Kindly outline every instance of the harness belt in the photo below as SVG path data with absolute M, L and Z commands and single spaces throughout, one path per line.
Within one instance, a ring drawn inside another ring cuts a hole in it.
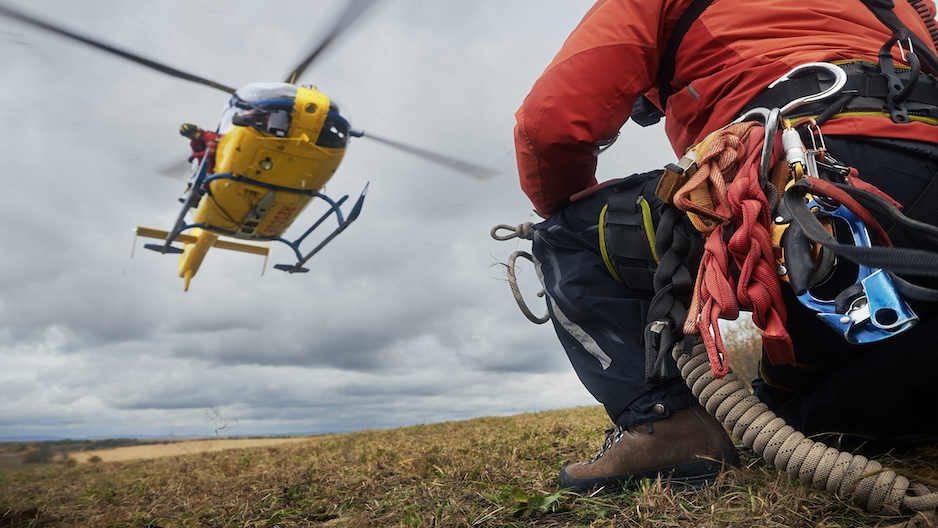
M 890 114 L 888 99 L 890 95 L 889 80 L 881 74 L 879 65 L 864 61 L 855 61 L 836 65 L 847 73 L 846 85 L 838 92 L 840 99 L 832 98 L 802 105 L 785 116 L 789 118 L 846 113 L 873 112 Z M 821 92 L 824 85 L 830 85 L 829 72 L 814 71 L 778 84 L 760 94 L 748 105 L 747 109 L 780 107 L 789 102 L 805 96 Z M 909 115 L 938 120 L 938 81 L 933 76 L 922 73 L 914 76 L 908 68 L 895 68 L 895 74 L 901 82 L 914 82 L 914 86 L 908 89 L 908 96 L 900 103 Z

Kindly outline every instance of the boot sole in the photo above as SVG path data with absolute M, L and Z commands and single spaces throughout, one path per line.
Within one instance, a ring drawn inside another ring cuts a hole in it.
M 732 465 L 732 461 L 728 464 L 710 460 L 699 460 L 670 467 L 620 475 L 583 479 L 573 477 L 566 473 L 565 468 L 560 470 L 560 488 L 580 492 L 586 491 L 602 487 L 612 491 L 621 489 L 637 487 L 643 479 L 656 479 L 660 476 L 663 482 L 670 479 L 671 484 L 686 488 L 699 489 L 714 482 L 718 476 L 728 465 Z

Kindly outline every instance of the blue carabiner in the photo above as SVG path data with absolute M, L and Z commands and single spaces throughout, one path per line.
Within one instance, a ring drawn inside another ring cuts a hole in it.
M 819 318 L 844 337 L 848 343 L 857 344 L 876 342 L 898 334 L 912 327 L 920 320 L 910 307 L 899 295 L 892 280 L 885 271 L 858 264 L 858 273 L 857 280 L 862 292 L 854 298 L 842 313 L 838 310 L 836 301 L 819 299 L 812 294 L 810 288 L 797 297 L 803 305 L 816 312 Z M 855 244 L 860 247 L 871 247 L 871 237 L 864 223 L 853 213 L 842 204 L 832 210 L 811 198 L 807 204 L 808 210 L 823 209 L 825 213 L 842 220 L 849 226 Z

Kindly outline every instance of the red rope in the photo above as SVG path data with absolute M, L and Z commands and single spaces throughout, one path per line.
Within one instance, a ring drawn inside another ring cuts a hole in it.
M 740 273 L 738 281 L 737 296 L 741 305 L 751 311 L 753 321 L 762 331 L 762 341 L 769 360 L 774 364 L 788 364 L 794 361 L 794 349 L 786 329 L 787 313 L 776 268 L 776 263 L 770 229 L 772 222 L 770 205 L 759 181 L 761 155 L 750 155 L 744 162 L 728 190 L 728 201 L 733 214 L 735 231 L 728 243 L 728 249 L 733 256 Z M 749 152 L 761 153 L 764 140 L 764 128 L 758 128 L 759 134 L 750 134 L 748 141 Z M 780 140 L 772 146 L 773 159 L 777 159 L 781 149 Z
M 752 312 L 753 321 L 763 332 L 763 344 L 773 364 L 791 363 L 794 359 L 793 347 L 785 327 L 787 313 L 782 296 L 769 229 L 772 219 L 769 204 L 759 182 L 759 171 L 764 128 L 752 122 L 729 126 L 719 133 L 706 148 L 697 165 L 707 178 L 699 178 L 696 185 L 704 184 L 716 174 L 730 184 L 710 182 L 710 201 L 713 205 L 713 217 L 730 219 L 714 228 L 707 238 L 697 277 L 694 296 L 684 328 L 684 334 L 698 334 L 706 347 L 714 376 L 723 377 L 729 369 L 725 348 L 719 327 L 719 319 L 736 320 L 741 306 Z M 701 207 L 689 207 L 675 199 L 675 204 L 684 210 L 698 211 Z M 733 229 L 728 244 L 724 240 L 726 228 Z M 730 258 L 740 274 L 734 281 Z M 773 156 L 780 153 L 780 143 L 773 146 Z

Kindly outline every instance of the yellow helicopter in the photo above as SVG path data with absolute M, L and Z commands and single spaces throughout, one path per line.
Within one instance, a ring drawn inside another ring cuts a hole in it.
M 209 249 L 213 247 L 267 256 L 272 242 L 282 242 L 294 251 L 297 262 L 273 266 L 288 273 L 307 272 L 306 262 L 359 217 L 367 191 L 367 184 L 348 212 L 343 214 L 342 206 L 350 196 L 334 200 L 320 191 L 340 167 L 350 137 L 367 137 L 481 179 L 492 177 L 494 172 L 467 162 L 352 129 L 336 104 L 314 87 L 295 84 L 297 79 L 340 33 L 373 4 L 373 0 L 352 0 L 328 34 L 290 74 L 285 82 L 249 84 L 237 90 L 221 84 L 165 65 L 79 34 L 0 4 L 0 15 L 83 43 L 171 76 L 205 85 L 229 93 L 231 97 L 214 134 L 218 138 L 214 154 L 203 155 L 181 202 L 183 206 L 172 228 L 167 230 L 136 227 L 136 235 L 164 240 L 162 244 L 144 244 L 145 248 L 164 253 L 180 254 L 179 273 L 187 290 Z M 314 198 L 320 198 L 329 209 L 301 235 L 293 240 L 283 238 L 286 231 Z M 333 215 L 338 225 L 314 247 L 305 251 L 301 249 L 308 236 Z

